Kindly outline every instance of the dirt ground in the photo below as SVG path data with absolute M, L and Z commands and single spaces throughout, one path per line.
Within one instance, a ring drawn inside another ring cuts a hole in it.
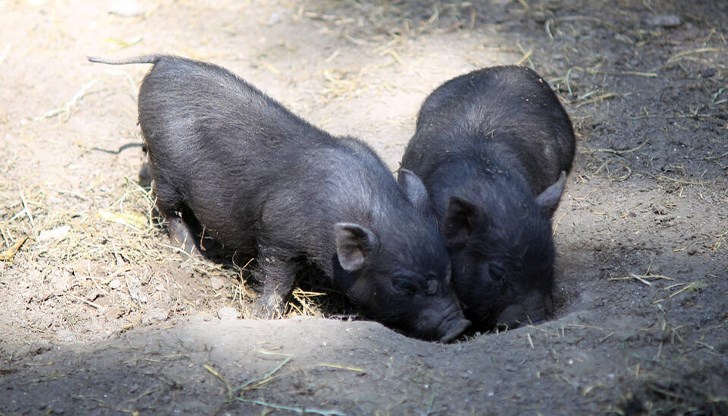
M 127 414 L 524 415 L 610 414 L 619 415 L 728 415 L 728 1 L 624 0 L 605 2 L 570 0 L 500 0 L 464 2 L 363 0 L 359 1 L 73 1 L 0 1 L 0 392 L 0 414 Z M 447 345 L 412 340 L 373 322 L 351 318 L 345 306 L 337 306 L 336 295 L 296 291 L 287 319 L 268 321 L 244 319 L 256 289 L 244 269 L 189 259 L 174 249 L 152 215 L 153 197 L 134 182 L 142 161 L 135 95 L 148 65 L 113 67 L 87 63 L 87 54 L 118 58 L 156 52 L 172 53 L 224 65 L 315 124 L 335 134 L 351 134 L 367 140 L 394 170 L 414 129 L 415 114 L 427 94 L 445 80 L 479 67 L 516 63 L 533 67 L 557 90 L 573 120 L 578 137 L 577 161 L 553 224 L 558 256 L 556 317 L 546 323 L 498 333 L 471 334 Z

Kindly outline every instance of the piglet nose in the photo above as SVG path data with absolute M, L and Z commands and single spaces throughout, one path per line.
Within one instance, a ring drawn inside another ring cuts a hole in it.
M 459 318 L 455 318 L 453 319 L 449 319 L 444 323 L 448 328 L 442 336 L 440 337 L 439 342 L 446 343 L 452 340 L 464 332 L 471 324 L 471 322 L 465 319 Z

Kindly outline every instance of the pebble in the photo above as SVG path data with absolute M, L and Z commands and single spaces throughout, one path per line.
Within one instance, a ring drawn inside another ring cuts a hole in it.
M 143 15 L 144 11 L 140 3 L 134 0 L 115 0 L 111 2 L 109 7 L 108 12 L 122 17 L 134 17 Z
M 151 308 L 147 310 L 142 320 L 143 323 L 151 323 L 156 321 L 161 322 L 165 321 L 169 318 L 169 313 L 166 309 L 156 308 Z
M 717 72 L 717 69 L 715 68 L 707 68 L 701 72 L 701 77 L 704 78 L 710 78 L 714 76 Z
M 69 225 L 65 225 L 49 230 L 45 230 L 40 233 L 36 241 L 45 241 L 58 240 L 62 239 L 70 232 L 71 228 Z
M 224 281 L 220 277 L 214 276 L 210 278 L 210 283 L 213 290 L 217 290 L 221 289 L 224 285 Z
M 230 307 L 224 307 L 217 311 L 217 314 L 220 320 L 232 320 L 236 319 L 240 316 L 239 315 L 238 311 L 234 308 Z
M 114 306 L 109 307 L 105 314 L 108 319 L 118 319 L 122 317 L 125 313 L 125 312 L 121 307 L 117 305 L 112 305 Z
M 664 15 L 655 15 L 651 16 L 646 19 L 646 23 L 651 26 L 665 27 L 669 28 L 678 26 L 682 23 L 681 19 L 678 15 L 672 14 L 666 14 Z

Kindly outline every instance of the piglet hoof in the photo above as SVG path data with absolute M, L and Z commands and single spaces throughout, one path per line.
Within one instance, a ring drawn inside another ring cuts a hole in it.
M 251 312 L 252 317 L 259 319 L 279 319 L 283 317 L 284 311 L 284 303 L 277 298 L 274 294 L 270 296 L 262 296 L 257 300 L 252 309 Z

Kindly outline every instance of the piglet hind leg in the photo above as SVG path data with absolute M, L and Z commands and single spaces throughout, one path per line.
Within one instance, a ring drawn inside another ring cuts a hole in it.
M 174 215 L 166 216 L 166 223 L 169 236 L 174 243 L 189 255 L 197 257 L 201 257 L 201 254 L 197 246 L 195 234 L 189 225 L 181 217 Z
M 156 205 L 161 217 L 163 218 L 170 238 L 174 244 L 188 254 L 198 258 L 202 257 L 199 242 L 199 237 L 201 233 L 201 225 L 190 208 L 185 203 L 182 197 L 174 186 L 173 186 L 163 177 L 154 177 L 153 190 L 156 195 Z M 142 171 L 151 169 L 148 163 L 146 167 L 142 167 Z M 140 178 L 142 173 L 140 170 Z
M 256 317 L 262 319 L 270 319 L 282 317 L 285 310 L 286 300 L 290 294 L 294 285 L 298 267 L 296 262 L 283 256 L 277 255 L 268 250 L 259 250 L 257 259 L 261 278 L 264 282 L 263 293 L 258 299 L 253 307 L 252 314 Z

